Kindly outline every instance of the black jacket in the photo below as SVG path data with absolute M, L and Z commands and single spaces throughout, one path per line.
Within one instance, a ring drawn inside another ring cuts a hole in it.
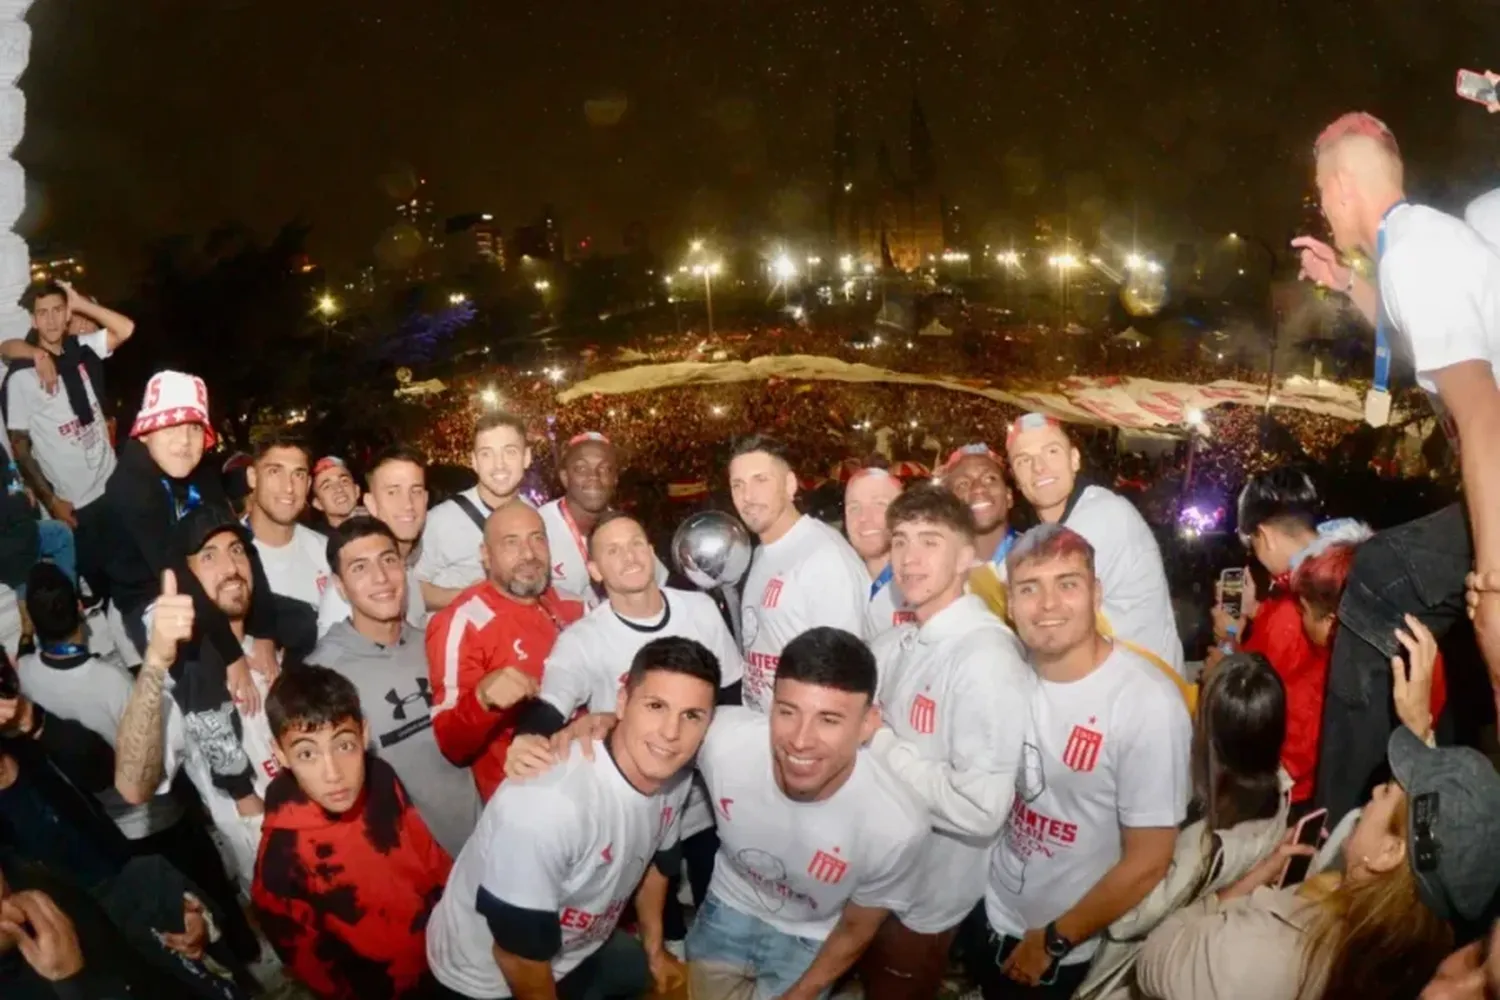
M 104 499 L 112 537 L 106 564 L 112 597 L 124 615 L 137 616 L 159 595 L 162 570 L 182 570 L 187 556 L 175 527 L 190 494 L 195 492 L 199 504 L 228 507 L 220 474 L 212 461 L 202 461 L 185 481 L 165 477 L 141 442 L 130 440 L 120 450 L 118 466 L 107 483 Z M 206 596 L 190 573 L 184 580 L 179 572 L 179 589 L 194 596 L 198 632 L 228 666 L 243 654 L 226 617 Z M 248 623 L 250 633 L 268 637 L 274 635 L 274 616 L 269 601 L 253 600 Z M 270 594 L 270 588 L 256 553 L 251 549 L 254 595 Z

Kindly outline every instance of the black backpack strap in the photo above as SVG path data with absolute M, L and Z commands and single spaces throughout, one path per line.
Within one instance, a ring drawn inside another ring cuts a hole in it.
M 486 517 L 480 510 L 477 505 L 466 496 L 461 493 L 452 497 L 453 502 L 460 507 L 483 534 L 486 523 Z

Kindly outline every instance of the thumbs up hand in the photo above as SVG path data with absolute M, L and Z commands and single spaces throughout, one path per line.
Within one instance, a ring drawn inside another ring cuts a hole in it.
M 189 639 L 193 631 L 195 614 L 192 596 L 178 593 L 175 573 L 171 570 L 165 570 L 162 575 L 160 595 L 155 603 L 145 662 L 158 669 L 168 669 L 176 659 L 179 645 Z

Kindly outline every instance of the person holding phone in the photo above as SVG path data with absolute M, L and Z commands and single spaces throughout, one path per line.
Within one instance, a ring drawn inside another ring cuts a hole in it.
M 1236 883 L 1263 859 L 1277 853 L 1287 825 L 1292 781 L 1279 764 L 1286 723 L 1286 695 L 1280 678 L 1261 655 L 1238 653 L 1227 656 L 1205 679 L 1194 724 L 1191 762 L 1193 797 L 1191 811 L 1200 817 L 1178 832 L 1173 858 L 1167 874 L 1139 905 L 1110 925 L 1087 978 L 1074 996 L 1078 1000 L 1134 996 L 1135 965 L 1146 936 L 1172 914 L 1208 894 Z M 1309 827 L 1321 831 L 1321 817 L 1309 817 Z
M 1377 787 L 1342 848 L 1343 873 L 1314 878 L 1298 887 L 1272 888 L 1289 858 L 1313 853 L 1289 836 L 1277 851 L 1235 883 L 1177 912 L 1148 936 L 1136 970 L 1141 995 L 1162 1000 L 1215 1000 L 1243 996 L 1244 983 L 1255 983 L 1259 1000 L 1301 1000 L 1324 996 L 1357 996 L 1370 1000 L 1417 996 L 1454 947 L 1455 923 L 1471 925 L 1484 917 L 1500 885 L 1500 857 L 1493 849 L 1494 831 L 1500 823 L 1500 776 L 1486 757 L 1471 748 L 1434 748 L 1428 704 L 1437 645 L 1406 631 L 1396 638 L 1410 655 L 1391 664 L 1396 706 L 1404 724 L 1390 735 L 1386 752 L 1393 779 Z
M 1345 522 L 1324 522 L 1321 502 L 1311 478 L 1302 470 L 1285 466 L 1256 475 L 1247 482 L 1237 501 L 1238 533 L 1246 549 L 1271 577 L 1271 587 L 1256 609 L 1253 626 L 1237 635 L 1237 646 L 1241 651 L 1262 654 L 1284 682 L 1287 699 L 1286 739 L 1282 751 L 1282 764 L 1293 780 L 1292 800 L 1295 814 L 1306 808 L 1314 793 L 1329 651 L 1309 640 L 1303 629 L 1300 607 L 1290 591 L 1291 571 L 1324 536 L 1319 532 L 1343 531 Z M 1216 626 L 1227 616 L 1215 609 Z

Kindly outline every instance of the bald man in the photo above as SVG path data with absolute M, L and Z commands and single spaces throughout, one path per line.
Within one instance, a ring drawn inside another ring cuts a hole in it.
M 915 620 L 915 609 L 909 606 L 894 581 L 890 558 L 891 533 L 886 516 L 890 504 L 903 491 L 902 483 L 885 468 L 864 468 L 853 475 L 846 487 L 844 502 L 844 526 L 847 539 L 865 565 L 870 581 L 868 613 L 869 629 L 868 637 L 872 640 L 886 630 Z
M 426 646 L 434 731 L 440 750 L 455 765 L 471 768 L 480 796 L 487 801 L 504 778 L 504 759 L 513 737 L 520 704 L 538 693 L 545 661 L 562 629 L 583 616 L 583 604 L 560 596 L 551 583 L 551 557 L 544 523 L 537 511 L 517 498 L 497 508 L 486 521 L 480 558 L 487 578 L 466 590 L 434 617 L 427 630 Z
M 1410 353 L 1418 379 L 1460 457 L 1467 514 L 1459 504 L 1381 534 L 1359 548 L 1338 614 L 1340 625 L 1330 665 L 1317 794 L 1333 819 L 1359 803 L 1370 776 L 1384 761 L 1385 740 L 1392 726 L 1390 660 L 1403 653 L 1393 636 L 1404 614 L 1415 614 L 1439 637 L 1464 614 L 1464 576 L 1471 566 L 1490 573 L 1500 567 L 1500 254 L 1462 220 L 1405 200 L 1402 160 L 1395 138 L 1382 122 L 1361 112 L 1339 118 L 1321 134 L 1315 146 L 1318 192 L 1339 252 L 1360 251 L 1377 263 L 1374 282 L 1357 275 L 1331 247 L 1307 236 L 1293 241 L 1301 252 L 1302 276 L 1346 295 L 1377 330 L 1373 385 L 1366 407 L 1367 421 L 1380 427 L 1389 419 L 1389 361 L 1396 346 Z M 1475 616 L 1476 635 L 1500 706 L 1500 590 L 1480 593 Z

